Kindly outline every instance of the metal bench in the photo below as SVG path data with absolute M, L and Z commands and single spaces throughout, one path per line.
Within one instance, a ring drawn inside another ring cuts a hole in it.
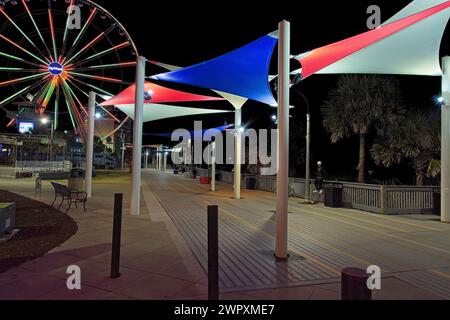
M 86 212 L 87 193 L 77 190 L 73 190 L 66 186 L 55 182 L 51 182 L 55 192 L 55 198 L 52 204 L 52 207 L 60 196 L 61 202 L 58 209 L 60 209 L 66 200 L 69 206 L 66 211 L 67 213 L 71 208 L 74 203 L 76 208 L 78 208 L 78 203 L 83 203 L 84 212 Z

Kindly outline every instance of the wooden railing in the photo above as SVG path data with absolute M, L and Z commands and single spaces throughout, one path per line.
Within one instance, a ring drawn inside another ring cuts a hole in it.
M 332 181 L 332 183 L 337 183 L 342 185 L 343 189 L 343 207 L 348 208 L 383 214 L 428 214 L 433 212 L 435 204 L 433 200 L 434 194 L 439 191 L 439 187 L 399 186 L 388 186 Z M 276 176 L 242 175 L 242 188 L 246 188 L 246 180 L 250 177 L 256 177 L 256 189 L 269 192 L 276 192 Z M 291 196 L 302 198 L 305 194 L 305 179 L 290 178 L 289 183 L 289 188 Z M 231 172 L 217 171 L 218 180 L 225 183 L 233 184 L 234 178 L 234 174 Z M 197 169 L 197 175 L 210 175 L 209 169 Z M 310 184 L 311 195 L 315 189 L 313 181 Z

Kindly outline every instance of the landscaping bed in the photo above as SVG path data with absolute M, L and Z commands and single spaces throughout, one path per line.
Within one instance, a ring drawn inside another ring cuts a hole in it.
M 0 243 L 0 273 L 41 256 L 68 240 L 77 232 L 78 228 L 76 222 L 69 216 L 52 207 L 40 202 L 15 194 L 5 191 L 0 191 L 0 202 L 16 202 L 16 224 L 15 228 L 20 230 L 12 239 L 5 243 Z

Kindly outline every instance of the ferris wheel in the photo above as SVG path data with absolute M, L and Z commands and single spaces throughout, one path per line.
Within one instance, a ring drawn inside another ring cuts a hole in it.
M 58 124 L 64 116 L 72 125 L 76 133 L 84 139 L 86 134 L 87 104 L 90 90 L 110 98 L 134 82 L 134 68 L 136 64 L 137 49 L 127 31 L 117 19 L 102 7 L 89 0 L 0 0 L 0 108 L 6 110 L 10 119 L 9 126 L 13 125 L 20 114 L 20 110 L 14 113 L 10 110 L 12 103 L 23 102 L 30 103 L 35 106 L 35 112 L 39 115 L 52 114 L 54 128 L 58 129 Z M 104 140 L 123 126 L 128 118 L 118 110 L 104 108 L 98 104 L 99 113 L 115 122 L 114 130 L 103 135 Z

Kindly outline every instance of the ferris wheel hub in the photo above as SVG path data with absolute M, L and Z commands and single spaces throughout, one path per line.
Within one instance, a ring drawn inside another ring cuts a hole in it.
M 64 70 L 64 69 L 63 65 L 57 62 L 53 62 L 48 65 L 48 69 L 49 73 L 55 76 L 58 76 L 62 74 Z

